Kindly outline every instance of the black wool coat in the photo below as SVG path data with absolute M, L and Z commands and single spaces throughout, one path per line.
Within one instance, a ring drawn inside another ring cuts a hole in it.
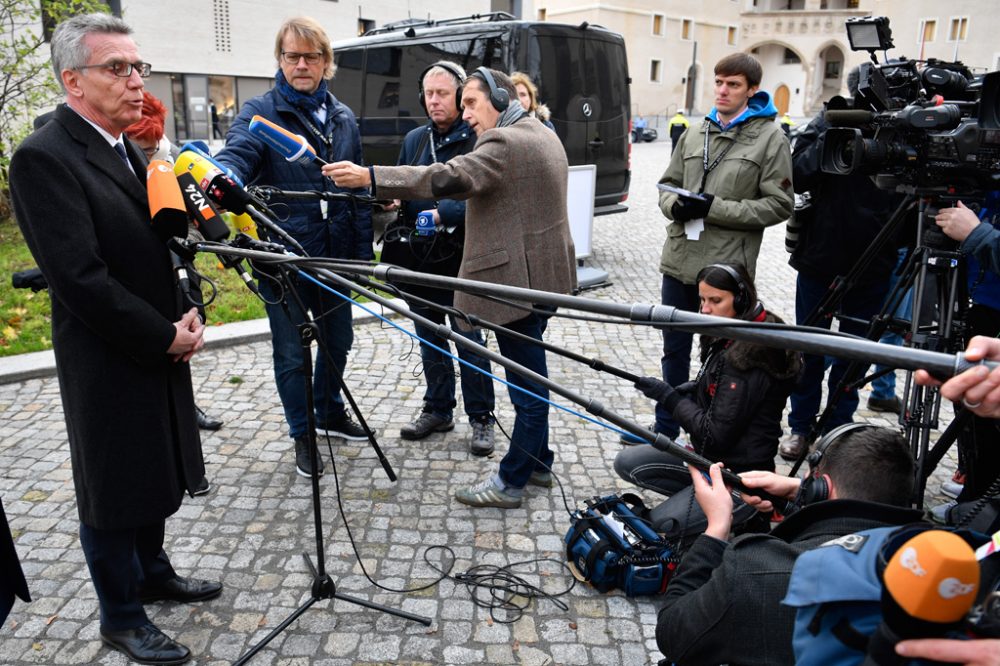
M 656 630 L 657 645 L 666 658 L 684 666 L 727 664 L 731 666 L 777 666 L 794 664 L 792 641 L 795 609 L 782 605 L 795 560 L 801 553 L 818 547 L 829 540 L 876 527 L 904 525 L 922 520 L 922 511 L 854 500 L 827 500 L 806 507 L 789 517 L 769 534 L 749 534 L 738 537 L 730 544 L 705 535 L 699 536 L 684 556 L 666 591 Z
M 83 523 L 101 529 L 119 529 L 154 524 L 179 509 L 184 489 L 194 489 L 204 473 L 188 363 L 176 363 L 167 354 L 181 313 L 167 249 L 151 229 L 145 185 L 145 159 L 137 149 L 126 141 L 130 162 L 142 181 L 130 172 L 104 138 L 68 106 L 60 105 L 51 121 L 28 137 L 14 154 L 9 172 L 15 215 L 31 251 L 49 285 L 52 304 L 52 338 L 68 435 L 79 514 Z

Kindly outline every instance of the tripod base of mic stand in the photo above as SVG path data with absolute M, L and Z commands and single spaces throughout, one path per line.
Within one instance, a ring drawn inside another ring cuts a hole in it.
M 419 623 L 425 626 L 430 626 L 433 621 L 429 618 L 395 609 L 363 599 L 340 593 L 336 591 L 336 585 L 327 573 L 320 577 L 308 553 L 303 553 L 303 557 L 313 576 L 313 581 L 310 599 L 294 611 L 260 641 L 234 662 L 234 666 L 241 666 L 249 662 L 253 657 L 307 610 L 318 601 L 325 599 L 336 599 L 348 602 Z

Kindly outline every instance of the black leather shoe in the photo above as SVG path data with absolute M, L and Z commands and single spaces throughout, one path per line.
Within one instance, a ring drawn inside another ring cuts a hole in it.
M 183 664 L 190 660 L 191 654 L 188 648 L 168 637 L 154 625 L 150 623 L 136 628 L 116 631 L 111 631 L 101 628 L 100 633 L 102 641 L 109 646 L 123 653 L 132 661 L 142 664 L 153 664 L 162 665 Z
M 223 425 L 223 421 L 209 417 L 205 412 L 195 405 L 198 427 L 203 430 L 215 431 L 220 429 Z
M 195 488 L 191 495 L 200 496 L 209 494 L 213 489 L 212 485 L 207 479 L 204 475 L 196 488 Z
M 155 585 L 144 586 L 139 589 L 139 598 L 142 603 L 148 603 L 164 600 L 184 602 L 195 602 L 213 599 L 221 594 L 223 587 L 221 583 L 194 579 L 189 580 L 177 575 L 176 577 L 165 582 Z

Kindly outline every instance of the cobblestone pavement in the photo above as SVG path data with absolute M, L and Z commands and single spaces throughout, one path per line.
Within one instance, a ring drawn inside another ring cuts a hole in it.
M 455 430 L 412 443 L 398 438 L 399 429 L 420 411 L 422 391 L 418 351 L 407 336 L 376 322 L 358 326 L 346 380 L 398 475 L 398 483 L 389 482 L 368 445 L 332 440 L 342 514 L 335 479 L 329 472 L 320 482 L 327 567 L 341 592 L 431 617 L 430 628 L 338 600 L 317 603 L 255 658 L 253 664 L 628 664 L 655 664 L 659 658 L 654 639 L 657 604 L 654 599 L 631 600 L 618 593 L 600 594 L 581 584 L 562 598 L 566 611 L 547 600 L 537 601 L 513 625 L 491 620 L 488 612 L 473 605 L 467 588 L 450 580 L 410 595 L 380 589 L 364 577 L 361 562 L 374 580 L 390 589 L 418 587 L 436 578 L 423 556 L 428 545 L 447 545 L 455 551 L 454 574 L 480 563 L 500 564 L 543 557 L 561 558 L 568 517 L 559 489 L 530 488 L 522 509 L 469 509 L 451 499 L 455 490 L 485 476 L 497 463 L 468 454 L 469 423 L 461 417 Z M 160 603 L 146 607 L 154 623 L 192 648 L 197 664 L 229 663 L 308 599 L 311 580 L 300 553 L 315 553 L 310 483 L 295 474 L 292 443 L 287 437 L 273 383 L 268 342 L 209 350 L 192 364 L 198 404 L 227 421 L 223 429 L 203 437 L 208 476 L 217 489 L 207 496 L 188 500 L 167 523 L 167 549 L 180 574 L 224 581 L 222 597 L 196 606 Z M 101 646 L 96 601 L 79 545 L 69 456 L 56 379 L 50 378 L 0 386 L 0 489 L 34 601 L 17 605 L 0 632 L 0 663 L 125 664 L 126 658 Z M 669 158 L 669 141 L 634 146 L 630 212 L 595 220 L 592 263 L 609 271 L 613 284 L 585 295 L 622 302 L 659 302 L 658 258 L 665 234 L 653 187 Z M 556 409 L 550 417 L 555 466 L 572 506 L 593 495 L 627 488 L 613 473 L 612 461 L 620 446 L 615 433 Z M 553 343 L 642 374 L 658 373 L 660 334 L 645 328 L 587 323 L 556 318 L 546 336 Z M 550 354 L 551 378 L 643 424 L 651 421 L 651 405 L 629 385 Z M 783 248 L 783 226 L 768 229 L 758 271 L 759 290 L 767 306 L 792 321 L 795 277 Z M 555 564 L 527 565 L 527 578 L 551 593 L 565 589 L 571 578 Z M 514 416 L 505 389 L 498 385 L 498 419 L 509 430 Z M 891 425 L 884 416 L 861 410 L 857 417 L 878 425 Z M 929 487 L 933 492 L 955 466 L 949 459 Z M 360 564 L 348 539 L 344 517 L 356 543 Z

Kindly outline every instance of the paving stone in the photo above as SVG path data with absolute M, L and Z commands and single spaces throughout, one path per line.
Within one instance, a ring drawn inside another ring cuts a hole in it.
M 493 472 L 508 444 L 497 429 L 497 454 L 484 460 L 468 454 L 468 420 L 459 413 L 455 430 L 415 442 L 401 440 L 399 432 L 421 409 L 424 389 L 417 348 L 402 334 L 379 323 L 358 323 L 345 380 L 399 479 L 390 483 L 367 442 L 321 441 L 328 472 L 319 482 L 326 570 L 339 592 L 432 618 L 430 628 L 341 600 L 317 602 L 254 658 L 253 666 L 353 666 L 357 664 L 615 664 L 645 666 L 660 660 L 655 644 L 656 601 L 599 593 L 581 583 L 561 598 L 570 608 L 564 612 L 546 600 L 534 600 L 513 625 L 489 620 L 489 611 L 473 604 L 467 586 L 448 579 L 427 590 L 405 594 L 378 590 L 362 573 L 344 525 L 346 521 L 369 574 L 381 584 L 402 589 L 421 587 L 441 575 L 423 560 L 428 546 L 445 545 L 453 551 L 431 550 L 428 559 L 454 576 L 478 565 L 502 566 L 539 557 L 561 558 L 569 518 L 559 489 L 530 488 L 520 510 L 474 509 L 455 503 L 453 493 Z M 220 665 L 232 662 L 309 599 L 312 580 L 301 553 L 317 561 L 311 484 L 294 473 L 293 449 L 274 387 L 269 342 L 207 349 L 193 360 L 192 371 L 198 403 L 226 420 L 222 430 L 202 436 L 208 476 L 216 489 L 206 496 L 187 500 L 167 522 L 166 549 L 180 574 L 222 580 L 226 588 L 221 598 L 195 606 L 161 603 L 147 607 L 154 621 L 193 649 L 198 664 Z M 0 663 L 126 664 L 124 657 L 101 646 L 96 596 L 79 546 L 77 511 L 57 380 L 50 377 L 0 385 L 0 491 L 35 602 L 18 602 L 0 632 Z M 612 284 L 582 293 L 585 297 L 623 303 L 659 303 L 659 255 L 666 232 L 654 185 L 669 160 L 669 141 L 632 146 L 632 184 L 628 213 L 594 219 L 592 256 L 585 262 L 609 271 Z M 616 476 L 611 465 L 620 446 L 617 433 L 558 409 L 550 411 L 550 439 L 569 508 L 596 494 L 635 489 Z M 662 344 L 658 330 L 589 322 L 552 318 L 546 340 L 634 373 L 657 375 Z M 652 419 L 651 404 L 629 384 L 549 353 L 550 375 L 558 382 L 643 425 Z M 788 322 L 794 320 L 794 275 L 783 247 L 783 225 L 766 230 L 758 267 L 760 297 Z M 546 563 L 518 566 L 518 574 L 551 594 L 566 590 L 572 579 L 561 565 Z M 938 487 L 956 468 L 950 452 L 928 484 L 927 504 L 939 501 Z M 498 384 L 496 415 L 509 433 L 514 414 L 504 387 Z M 857 419 L 890 426 L 894 421 L 864 408 L 869 392 L 864 388 Z M 942 428 L 954 418 L 950 405 L 941 407 Z M 339 492 L 332 476 L 331 449 L 340 481 Z M 658 501 L 652 493 L 640 492 L 649 504 Z M 580 411 L 561 397 L 558 404 Z

